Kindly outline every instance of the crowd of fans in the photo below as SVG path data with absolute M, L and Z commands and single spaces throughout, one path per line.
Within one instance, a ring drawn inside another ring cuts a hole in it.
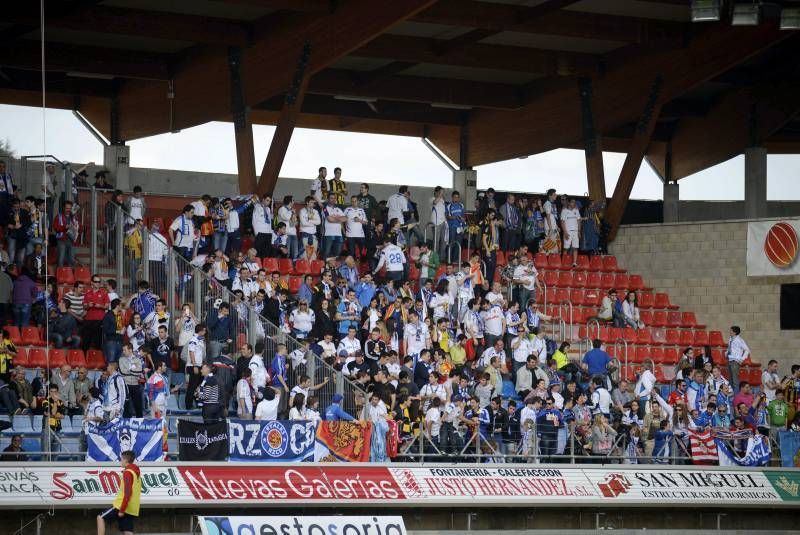
M 206 421 L 228 417 L 267 419 L 397 421 L 402 443 L 431 454 L 458 457 L 479 450 L 486 456 L 605 457 L 631 463 L 689 459 L 689 431 L 748 429 L 768 438 L 780 429 L 800 430 L 800 365 L 780 379 L 775 360 L 769 363 L 759 386 L 738 381 L 738 367 L 750 354 L 738 327 L 732 327 L 725 362 L 714 362 L 711 350 L 685 349 L 673 388 L 659 389 L 651 362 L 643 364 L 634 383 L 621 379 L 615 363 L 598 339 L 583 356 L 571 350 L 570 343 L 546 336 L 552 320 L 536 301 L 542 289 L 532 255 L 536 252 L 561 255 L 576 266 L 579 252 L 598 255 L 605 247 L 600 203 L 583 204 L 549 189 L 545 198 L 509 194 L 501 201 L 491 188 L 468 210 L 458 193 L 435 188 L 431 215 L 432 237 L 420 229 L 418 211 L 406 185 L 385 201 L 378 201 L 363 183 L 352 197 L 338 167 L 330 181 L 323 167 L 300 205 L 289 195 L 276 204 L 270 195 L 217 199 L 207 195 L 185 206 L 168 226 L 154 218 L 144 233 L 148 204 L 139 186 L 128 196 L 113 190 L 106 211 L 106 225 L 116 225 L 115 206 L 124 207 L 124 246 L 130 292 L 119 296 L 117 282 L 92 275 L 89 287 L 78 281 L 58 299 L 58 281 L 47 275 L 43 253 L 50 239 L 58 244 L 58 265 L 74 265 L 73 245 L 80 230 L 69 202 L 62 202 L 49 227 L 40 208 L 44 201 L 31 198 L 21 207 L 9 178 L 0 166 L 0 214 L 4 215 L 9 269 L 0 272 L 0 287 L 8 286 L 15 325 L 47 324 L 47 340 L 56 348 L 102 349 L 108 367 L 92 382 L 85 369 L 63 366 L 49 377 L 28 378 L 23 368 L 13 366 L 15 348 L 6 331 L 0 341 L 0 404 L 11 414 L 44 414 L 56 449 L 63 417 L 83 413 L 85 425 L 119 416 L 162 416 L 169 412 L 169 396 L 181 394 L 183 412 L 198 407 Z M 198 270 L 184 275 L 202 277 L 205 295 L 215 297 L 204 317 L 196 317 L 191 302 L 172 312 L 164 299 L 165 260 L 170 247 Z M 621 302 L 611 290 L 597 313 L 598 320 L 641 328 L 633 291 Z M 263 267 L 271 257 L 321 266 L 307 272 L 296 291 L 291 291 L 285 273 Z M 261 314 L 276 330 L 259 332 L 257 344 L 242 343 L 241 329 L 249 329 L 248 315 Z M 335 371 L 356 387 L 321 401 L 321 390 L 332 392 Z M 136 277 L 145 260 L 156 288 Z M 168 375 L 184 372 L 185 382 L 176 386 Z M 507 261 L 497 265 L 499 250 Z

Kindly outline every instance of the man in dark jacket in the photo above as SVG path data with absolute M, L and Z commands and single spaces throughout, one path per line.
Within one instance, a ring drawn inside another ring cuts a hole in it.
M 103 348 L 105 357 L 108 362 L 117 362 L 122 354 L 122 346 L 123 338 L 122 334 L 124 327 L 120 324 L 118 329 L 117 315 L 121 315 L 121 301 L 115 298 L 110 304 L 110 309 L 105 315 L 102 321 L 101 326 L 103 337 Z
M 233 325 L 230 316 L 230 305 L 226 302 L 221 302 L 217 307 L 213 307 L 209 310 L 206 323 L 208 330 L 209 349 L 207 358 L 211 361 L 222 353 L 233 341 Z
M 74 316 L 68 313 L 68 304 L 66 300 L 62 299 L 58 304 L 58 308 L 51 311 L 48 324 L 48 340 L 52 342 L 57 349 L 63 348 L 66 345 L 70 348 L 74 349 L 79 347 L 81 339 L 76 333 L 78 325 Z

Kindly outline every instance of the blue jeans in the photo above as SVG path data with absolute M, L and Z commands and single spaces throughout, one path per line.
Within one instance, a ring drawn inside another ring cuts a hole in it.
M 55 348 L 60 349 L 64 347 L 65 340 L 64 336 L 58 333 L 50 332 L 48 336 L 49 341 L 53 343 Z M 70 349 L 76 349 L 80 347 L 81 340 L 80 336 L 76 335 L 72 335 L 68 344 Z
M 219 250 L 225 251 L 227 244 L 228 236 L 227 232 L 223 231 L 215 231 L 213 235 L 213 245 L 214 251 Z
M 340 255 L 342 247 L 342 236 L 325 236 L 323 239 L 323 243 L 322 254 L 321 258 L 325 259 L 329 258 L 333 256 L 337 257 Z
M 64 239 L 62 240 L 57 240 L 57 266 L 61 267 L 66 265 L 70 267 L 74 267 L 73 244 L 69 239 Z
M 104 342 L 104 354 L 107 362 L 117 362 L 122 354 L 122 342 L 112 340 Z
M 234 253 L 238 253 L 241 249 L 242 244 L 240 232 L 237 230 L 227 234 L 226 248 L 225 253 L 230 256 Z
M 14 321 L 16 326 L 20 329 L 24 327 L 29 325 L 32 305 L 30 304 L 13 304 Z
M 287 246 L 289 253 L 289 259 L 296 259 L 300 256 L 300 252 L 299 241 L 297 235 L 293 236 L 289 235 L 291 236 L 287 236 Z

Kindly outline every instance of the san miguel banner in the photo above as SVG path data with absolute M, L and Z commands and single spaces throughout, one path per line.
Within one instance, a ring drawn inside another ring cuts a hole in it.
M 184 507 L 223 508 L 252 506 L 310 504 L 334 507 L 373 505 L 388 507 L 406 507 L 418 505 L 466 506 L 477 501 L 486 506 L 506 508 L 509 504 L 550 507 L 573 506 L 576 502 L 586 506 L 717 507 L 797 507 L 800 502 L 800 471 L 789 469 L 764 469 L 624 466 L 575 467 L 510 465 L 487 466 L 469 465 L 457 466 L 296 463 L 162 463 L 142 463 L 142 506 L 157 508 Z M 0 463 L 0 508 L 107 507 L 119 490 L 120 470 L 119 465 L 87 463 L 38 463 Z
M 399 516 L 266 516 L 200 516 L 198 520 L 202 535 L 211 535 L 268 534 L 279 534 L 316 535 L 323 534 L 372 535 L 373 532 L 379 535 L 407 535 L 403 519 Z
M 315 462 L 368 462 L 370 458 L 370 450 L 372 426 L 371 422 L 357 421 L 350 422 L 344 421 L 321 421 L 317 429 L 314 457 Z
M 229 420 L 229 460 L 242 462 L 255 461 L 284 462 L 313 460 L 316 429 L 315 423 L 308 421 L 273 421 Z
M 797 260 L 798 254 L 800 230 L 800 219 L 785 219 L 781 220 L 753 221 L 748 223 L 747 248 L 747 276 L 775 276 L 800 274 L 800 264 Z
M 106 424 L 89 424 L 87 436 L 87 460 L 99 462 L 118 461 L 121 451 L 131 450 L 135 453 L 137 462 L 148 461 L 158 461 L 164 459 L 164 421 L 160 419 L 128 418 L 118 418 Z
M 178 435 L 179 461 L 215 461 L 226 460 L 228 453 L 228 426 L 225 420 L 208 424 L 180 419 L 178 423 Z

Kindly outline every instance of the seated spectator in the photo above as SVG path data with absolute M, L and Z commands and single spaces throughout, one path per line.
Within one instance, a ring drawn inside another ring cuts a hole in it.
M 57 309 L 51 310 L 48 323 L 48 340 L 54 344 L 54 347 L 59 349 L 65 347 L 73 349 L 80 347 L 81 341 L 81 337 L 77 334 L 78 328 L 78 323 L 75 316 L 68 312 L 68 303 L 67 299 L 62 299 L 59 303 Z
M 3 451 L 0 455 L 0 461 L 21 463 L 27 461 L 27 457 L 26 450 L 23 449 L 22 444 L 22 435 L 16 434 L 11 437 L 11 443 Z

